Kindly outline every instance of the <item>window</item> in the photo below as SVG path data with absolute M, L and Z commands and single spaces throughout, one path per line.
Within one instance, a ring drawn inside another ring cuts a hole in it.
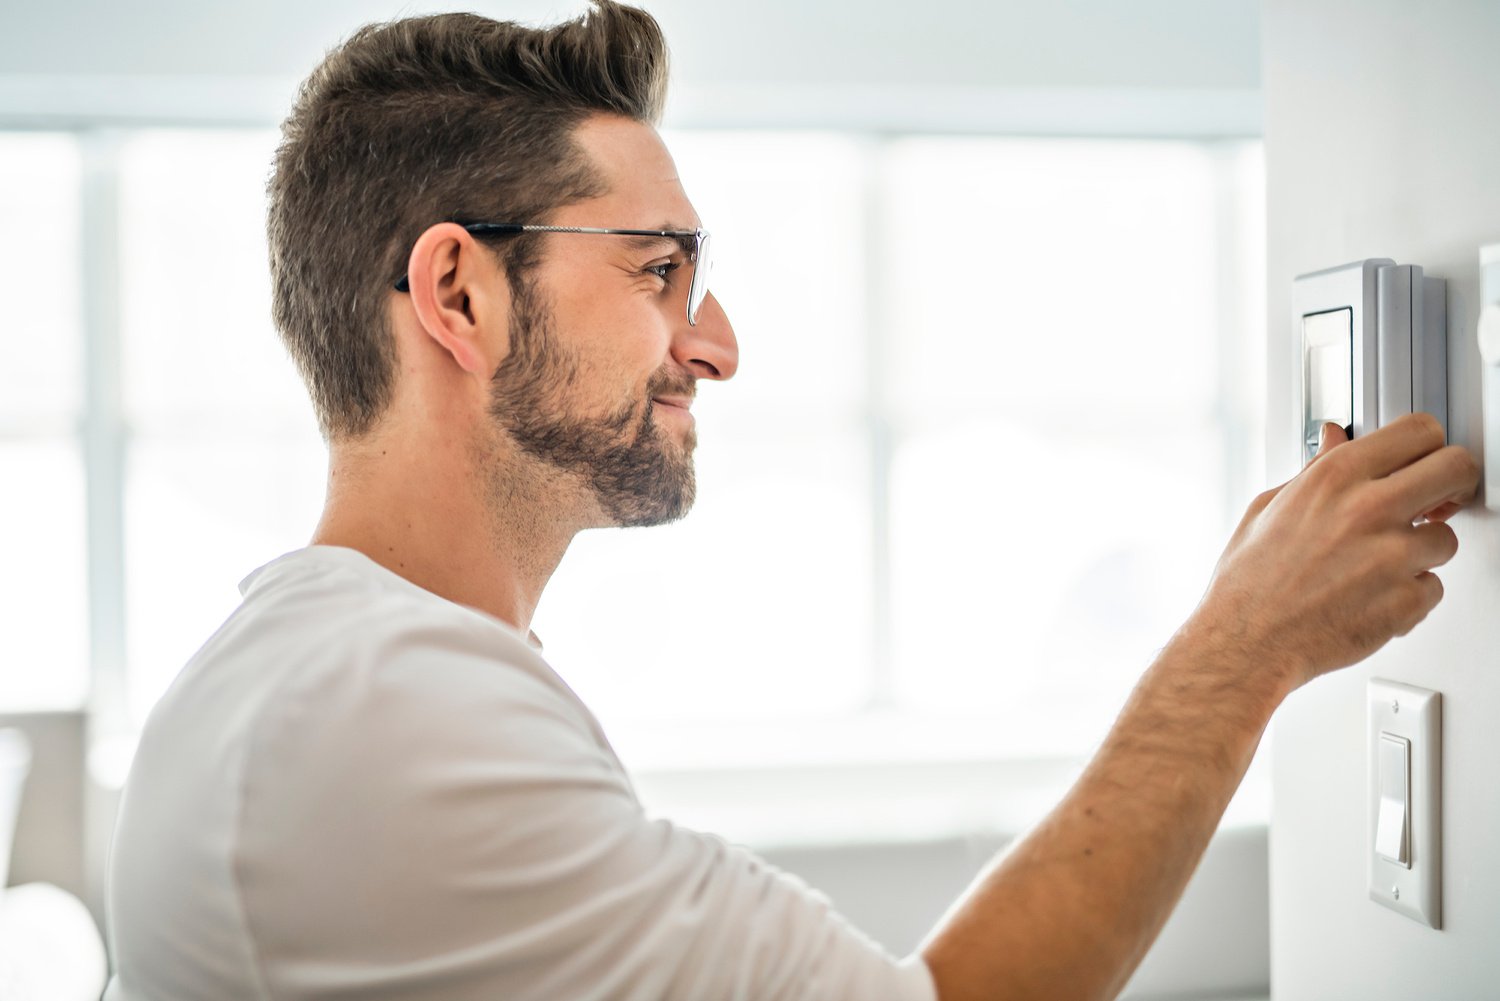
M 892 144 L 881 199 L 890 208 L 885 240 L 889 359 L 880 393 L 895 431 L 890 483 L 893 676 L 896 703 L 974 725 L 1003 713 L 1009 723 L 994 734 L 994 755 L 1080 755 L 1102 736 L 1140 672 L 1194 606 L 1226 534 L 1230 502 L 1219 405 L 1216 200 L 1221 168 L 1215 153 L 1198 144 L 1076 140 L 914 139 Z
M 684 184 L 715 240 L 714 292 L 730 316 L 741 344 L 741 371 L 730 384 L 700 384 L 697 402 L 699 503 L 684 522 L 650 530 L 587 532 L 576 542 L 544 597 L 535 627 L 556 667 L 598 711 L 627 760 L 658 756 L 653 739 L 697 741 L 695 721 L 745 726 L 754 734 L 770 720 L 794 727 L 857 713 L 869 702 L 873 650 L 871 468 L 865 425 L 867 344 L 863 329 L 863 192 L 856 182 L 866 167 L 862 145 L 846 136 L 741 134 L 669 135 Z M 754 757 L 768 748 L 745 747 Z
M 1242 505 L 1259 482 L 1260 153 L 1258 143 L 883 136 L 821 132 L 699 132 L 667 135 L 688 189 L 716 242 L 715 291 L 737 326 L 743 363 L 733 383 L 700 387 L 699 506 L 686 521 L 659 529 L 583 533 L 554 577 L 535 622 L 552 662 L 594 708 L 631 766 L 1080 757 L 1099 739 L 1138 674 L 1191 608 Z M 28 294 L 12 300 L 21 337 L 0 338 L 0 468 L 11 489 L 0 531 L 23 571 L 3 576 L 8 608 L 42 607 L 0 636 L 0 704 L 80 704 L 91 634 L 97 662 L 124 662 L 122 719 L 137 727 L 173 675 L 239 600 L 235 584 L 253 568 L 307 541 L 321 505 L 324 456 L 307 399 L 270 323 L 262 193 L 276 135 L 268 130 L 129 131 L 83 168 L 76 136 L 0 135 L 0 218 L 19 220 L 33 242 L 0 241 L 0 264 Z M 83 254 L 103 254 L 118 280 L 118 322 L 83 345 Z M 82 529 L 89 506 L 117 512 L 122 560 L 105 559 Z M 123 442 L 123 472 L 94 479 L 86 441 Z M 88 593 L 114 602 L 124 628 L 90 627 Z M 117 348 L 122 365 L 89 381 L 90 360 Z M 110 195 L 85 212 L 83 190 L 102 176 Z
M 0 640 L 0 712 L 70 708 L 82 705 L 88 693 L 89 611 L 85 556 L 87 492 L 83 458 L 82 404 L 84 383 L 79 225 L 82 164 L 79 146 L 69 134 L 0 134 L 0 275 L 5 275 L 7 328 L 0 336 L 0 478 L 4 495 L 0 537 L 6 572 L 0 575 L 0 608 L 6 609 Z
M 643 533 L 600 533 L 575 543 L 539 610 L 537 628 L 553 661 L 601 716 L 627 762 L 652 766 L 1082 756 L 1102 736 L 1138 675 L 1196 603 L 1255 472 L 1258 318 L 1233 311 L 1258 300 L 1258 148 L 1255 144 L 710 133 L 668 137 L 692 197 L 723 248 L 714 286 L 741 339 L 741 373 L 732 384 L 700 388 L 699 505 L 685 524 Z
M 308 398 L 271 322 L 265 234 L 264 186 L 277 136 L 274 131 L 141 131 L 120 146 L 118 154 L 123 392 L 127 437 L 123 512 L 127 719 L 137 727 L 178 670 L 240 601 L 237 584 L 251 569 L 307 542 L 321 508 L 325 455 Z

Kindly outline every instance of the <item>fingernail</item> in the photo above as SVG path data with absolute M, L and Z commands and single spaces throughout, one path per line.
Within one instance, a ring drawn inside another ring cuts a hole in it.
M 1320 449 L 1324 447 L 1329 433 L 1329 429 L 1332 425 L 1326 422 L 1320 427 L 1319 446 Z

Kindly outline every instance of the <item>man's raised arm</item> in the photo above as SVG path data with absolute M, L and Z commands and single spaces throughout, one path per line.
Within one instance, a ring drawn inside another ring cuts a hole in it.
M 1452 559 L 1458 541 L 1444 522 L 1475 490 L 1479 470 L 1467 450 L 1444 446 L 1441 425 L 1418 413 L 1351 443 L 1330 424 L 1317 457 L 1297 478 L 1256 498 L 1231 540 L 1198 609 L 1146 671 L 1096 755 L 1068 794 L 1038 826 L 1007 849 L 942 921 L 922 949 L 943 1001 L 1080 1001 L 1113 998 L 1122 989 L 1172 911 L 1244 774 L 1271 715 L 1287 695 L 1316 676 L 1357 662 L 1419 623 L 1442 597 L 1442 585 L 1430 571 Z M 1170 532 L 1171 512 L 1163 512 L 1163 529 Z

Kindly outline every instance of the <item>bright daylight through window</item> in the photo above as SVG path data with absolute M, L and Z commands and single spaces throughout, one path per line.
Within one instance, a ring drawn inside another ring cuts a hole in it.
M 703 765 L 1081 756 L 1101 736 L 1132 682 L 1198 598 L 1235 515 L 1258 486 L 1260 144 L 727 132 L 668 133 L 686 185 L 715 241 L 714 291 L 735 323 L 743 360 L 737 378 L 699 391 L 699 504 L 686 521 L 660 529 L 584 533 L 556 575 L 534 624 L 555 667 L 596 711 L 628 766 L 643 770 L 689 760 Z M 93 625 L 94 656 L 125 664 L 118 716 L 137 728 L 178 669 L 235 606 L 244 574 L 308 539 L 321 504 L 323 458 L 309 406 L 269 321 L 262 192 L 275 137 L 270 131 L 177 130 L 129 132 L 89 160 L 109 195 L 82 211 L 81 136 L 0 136 L 0 219 L 20 219 L 46 246 L 0 241 L 0 266 L 14 288 L 15 331 L 0 341 L 0 472 L 7 486 L 9 572 L 5 607 L 22 610 L 0 636 L 0 707 L 77 705 L 85 698 L 91 595 L 121 615 L 118 635 Z M 81 244 L 101 234 L 119 282 L 115 340 L 83 337 Z M 82 420 L 114 399 L 113 427 L 126 451 L 115 497 L 90 490 Z M 85 529 L 87 503 L 119 512 L 118 562 Z M 87 383 L 87 351 L 120 351 L 114 386 Z
M 7 328 L 0 336 L 0 479 L 5 515 L 0 521 L 0 545 L 8 570 L 0 576 L 0 606 L 8 610 L 0 634 L 0 710 L 77 707 L 87 697 L 89 632 L 85 545 L 85 485 L 81 423 L 84 391 L 81 299 L 79 288 L 81 162 L 77 145 L 69 137 L 43 134 L 0 134 L 0 271 L 8 288 Z

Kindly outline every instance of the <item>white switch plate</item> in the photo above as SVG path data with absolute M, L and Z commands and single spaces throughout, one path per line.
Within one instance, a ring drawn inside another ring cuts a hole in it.
M 1441 928 L 1441 693 L 1373 678 L 1367 688 L 1368 716 L 1367 744 L 1369 824 L 1364 849 L 1369 859 L 1369 898 L 1432 928 Z M 1410 741 L 1408 852 L 1410 868 L 1383 858 L 1376 850 L 1381 794 L 1378 762 L 1383 733 Z

